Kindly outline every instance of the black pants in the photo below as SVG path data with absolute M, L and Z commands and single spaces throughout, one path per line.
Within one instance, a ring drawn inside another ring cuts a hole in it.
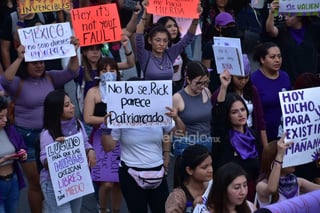
M 119 167 L 119 177 L 121 189 L 127 205 L 128 209 L 130 213 L 148 213 L 148 205 L 152 213 L 165 213 L 165 203 L 167 198 L 169 194 L 168 185 L 165 177 L 162 182 L 158 188 L 154 189 L 150 189 L 146 190 L 137 185 L 135 181 L 127 171 L 127 168 Z

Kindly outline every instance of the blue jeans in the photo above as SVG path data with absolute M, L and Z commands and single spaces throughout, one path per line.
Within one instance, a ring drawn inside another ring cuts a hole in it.
M 27 162 L 35 161 L 36 160 L 36 156 L 35 145 L 36 141 L 39 140 L 40 134 L 42 130 L 43 129 L 29 129 L 17 126 L 15 126 L 18 133 L 23 137 L 25 144 L 27 147 L 27 153 L 28 157 Z
M 44 197 L 44 213 L 80 213 L 81 210 L 82 198 L 75 199 L 64 204 L 60 206 L 57 205 L 56 198 L 54 192 L 53 186 L 51 181 L 46 181 L 42 183 L 41 182 L 41 187 Z
M 18 179 L 16 174 L 14 174 L 14 175 L 11 179 L 7 180 L 0 180 L 0 213 L 15 213 L 19 202 L 19 186 Z
M 212 148 L 212 137 L 204 135 L 190 135 L 186 137 L 174 137 L 173 140 L 173 148 L 175 157 L 180 156 L 186 147 L 187 148 L 189 145 L 200 144 L 204 146 L 209 150 L 207 151 L 211 152 Z

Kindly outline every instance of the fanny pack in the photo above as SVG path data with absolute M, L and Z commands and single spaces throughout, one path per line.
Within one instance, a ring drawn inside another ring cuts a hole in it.
M 161 166 L 151 169 L 145 169 L 147 170 L 141 169 L 141 170 L 137 168 L 126 167 L 128 168 L 128 172 L 136 182 L 142 189 L 154 189 L 160 186 L 165 175 L 165 171 L 163 166 Z

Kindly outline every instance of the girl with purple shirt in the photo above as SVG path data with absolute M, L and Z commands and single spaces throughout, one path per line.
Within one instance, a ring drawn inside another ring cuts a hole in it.
M 56 213 L 78 213 L 81 209 L 81 198 L 74 199 L 62 205 L 58 206 L 56 200 L 48 166 L 48 163 L 46 155 L 46 146 L 53 143 L 60 142 L 64 142 L 65 137 L 81 133 L 84 143 L 84 147 L 86 150 L 87 159 L 89 167 L 95 166 L 96 162 L 96 158 L 94 150 L 88 141 L 88 137 L 82 123 L 74 117 L 75 107 L 71 102 L 69 96 L 62 90 L 54 90 L 47 95 L 44 101 L 44 117 L 43 119 L 44 127 L 40 135 L 40 160 L 43 166 L 43 167 L 40 173 L 40 182 L 44 198 L 45 212 Z
M 251 80 L 253 84 L 257 89 L 261 99 L 266 127 L 267 136 L 268 142 L 278 138 L 278 130 L 281 123 L 281 115 L 282 117 L 280 102 L 278 94 L 279 92 L 284 91 L 291 90 L 291 85 L 290 80 L 288 74 L 284 71 L 280 69 L 282 62 L 282 56 L 279 48 L 276 44 L 271 42 L 267 42 L 257 47 L 254 54 L 254 59 L 260 63 L 260 68 L 251 75 Z
M 64 86 L 64 84 L 73 79 L 78 75 L 79 65 L 77 55 L 71 57 L 68 66 L 65 70 L 59 70 L 45 71 L 44 61 L 25 62 L 24 57 L 25 49 L 22 45 L 17 48 L 18 57 L 6 70 L 0 82 L 5 90 L 9 93 L 11 100 L 15 101 L 14 113 L 15 117 L 15 125 L 18 132 L 23 138 L 28 150 L 28 161 L 22 165 L 25 174 L 29 184 L 28 192 L 29 204 L 32 212 L 41 212 L 41 209 L 43 197 L 39 182 L 39 175 L 36 162 L 36 158 L 35 143 L 38 139 L 43 126 L 43 102 L 47 94 L 55 88 L 59 88 Z M 76 49 L 79 47 L 79 41 L 75 37 L 71 37 L 71 43 L 74 44 Z M 16 75 L 19 69 L 19 76 Z
M 146 9 L 147 1 L 143 1 L 142 4 L 144 8 L 142 17 L 137 26 L 136 31 L 136 51 L 137 57 L 142 69 L 144 79 L 149 80 L 172 80 L 174 71 L 173 69 L 173 65 L 176 59 L 189 43 L 190 44 L 193 40 L 198 22 L 198 18 L 193 20 L 186 35 L 177 43 L 169 47 L 169 43 L 171 39 L 170 34 L 166 28 L 162 26 L 157 25 L 151 29 L 149 33 L 147 38 L 148 42 L 151 46 L 151 50 L 145 49 L 144 30 L 144 26 L 147 19 L 146 16 L 147 16 Z M 202 9 L 199 4 L 198 11 L 200 15 L 202 13 Z

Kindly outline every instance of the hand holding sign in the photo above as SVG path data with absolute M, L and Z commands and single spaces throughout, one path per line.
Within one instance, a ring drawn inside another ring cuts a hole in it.
M 277 141 L 277 154 L 275 160 L 278 162 L 283 162 L 283 158 L 287 149 L 293 144 L 293 141 L 292 141 L 285 143 L 285 139 L 286 133 L 284 133 L 281 138 Z

